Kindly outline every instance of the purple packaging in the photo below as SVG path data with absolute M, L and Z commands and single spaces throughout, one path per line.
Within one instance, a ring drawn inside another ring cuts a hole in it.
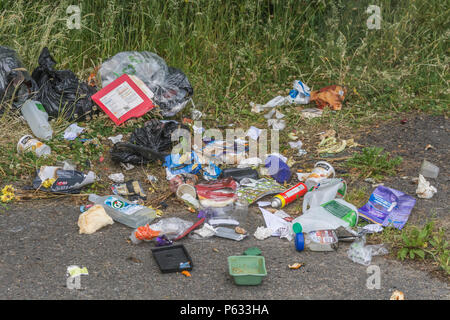
M 289 167 L 283 160 L 276 156 L 271 155 L 266 158 L 265 163 L 265 167 L 268 168 L 268 172 L 271 177 L 275 179 L 278 183 L 282 184 L 287 181 L 291 178 L 291 172 Z
M 358 209 L 360 216 L 366 220 L 375 223 L 380 224 L 385 227 L 388 226 L 392 226 L 400 230 L 404 227 L 416 202 L 416 199 L 400 191 L 383 186 L 378 186 L 373 192 L 368 202 L 362 207 Z

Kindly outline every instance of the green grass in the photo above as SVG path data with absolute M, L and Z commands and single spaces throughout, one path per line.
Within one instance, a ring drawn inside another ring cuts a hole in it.
M 343 109 L 338 112 L 325 111 L 323 117 L 306 122 L 294 108 L 284 108 L 288 130 L 323 124 L 327 126 L 351 125 L 356 127 L 391 117 L 393 113 L 419 110 L 440 114 L 448 112 L 448 32 L 448 4 L 444 1 L 379 1 L 269 0 L 244 1 L 206 0 L 132 1 L 77 1 L 81 8 L 81 29 L 68 29 L 66 8 L 74 1 L 1 1 L 0 6 L 0 43 L 17 51 L 27 69 L 31 72 L 38 64 L 37 59 L 43 47 L 47 46 L 57 62 L 56 69 L 72 69 L 83 81 L 102 62 L 121 51 L 146 50 L 157 53 L 171 66 L 179 68 L 185 72 L 194 88 L 194 104 L 206 115 L 202 120 L 205 126 L 233 123 L 246 129 L 251 125 L 267 126 L 262 114 L 253 114 L 250 110 L 249 102 L 264 103 L 277 95 L 287 95 L 294 79 L 301 79 L 314 90 L 333 83 L 347 86 L 348 92 Z M 12 180 L 31 172 L 45 161 L 38 159 L 25 159 L 15 154 L 15 146 L 21 134 L 29 133 L 25 124 L 10 116 L 0 116 L 0 124 L 4 130 L 0 134 L 0 178 Z M 74 157 L 81 163 L 88 157 L 96 157 L 107 150 L 92 150 L 78 151 L 80 146 L 72 146 L 56 137 L 50 142 L 60 157 Z M 366 9 L 371 3 L 380 6 L 382 18 L 381 30 L 369 30 L 366 25 L 367 16 Z M 103 136 L 112 134 L 114 126 L 104 125 L 108 119 L 84 123 L 91 131 L 90 136 Z M 54 125 L 62 130 L 70 123 L 58 118 Z M 141 120 L 117 129 L 130 132 Z M 174 118 L 190 117 L 189 107 Z M 286 145 L 286 134 L 281 133 L 280 147 Z M 154 116 L 153 111 L 147 118 Z
M 377 238 L 377 242 L 381 241 L 391 246 L 393 250 L 392 254 L 397 258 L 402 261 L 406 259 L 413 260 L 417 259 L 431 261 L 435 263 L 438 267 L 448 275 L 450 275 L 450 252 L 448 238 L 445 228 L 436 228 L 434 220 L 430 220 L 421 227 L 413 225 L 407 225 L 404 229 L 400 230 L 392 228 L 385 228 L 381 235 L 375 234 L 369 237 L 373 240 Z
M 346 165 L 359 171 L 361 178 L 367 178 L 371 177 L 377 180 L 383 179 L 384 175 L 389 175 L 393 176 L 395 174 L 395 170 L 402 162 L 402 158 L 398 156 L 392 158 L 388 152 L 383 152 L 384 149 L 380 147 L 368 147 L 362 149 L 361 153 L 354 153 L 352 157 L 347 161 Z

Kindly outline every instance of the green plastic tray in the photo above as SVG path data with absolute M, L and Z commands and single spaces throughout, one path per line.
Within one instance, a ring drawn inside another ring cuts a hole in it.
M 228 259 L 229 272 L 232 277 L 237 285 L 259 285 L 263 279 L 267 274 L 264 257 L 260 256 L 252 256 L 245 255 L 241 256 L 229 256 Z

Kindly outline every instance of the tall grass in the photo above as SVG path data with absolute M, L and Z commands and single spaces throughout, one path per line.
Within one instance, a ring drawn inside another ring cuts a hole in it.
M 187 75 L 194 88 L 194 100 L 197 107 L 212 121 L 222 123 L 238 122 L 245 126 L 261 119 L 250 112 L 249 102 L 265 103 L 277 94 L 287 95 L 294 79 L 301 79 L 314 89 L 331 84 L 342 84 L 350 89 L 342 112 L 327 114 L 322 121 L 336 122 L 345 119 L 358 119 L 391 112 L 423 110 L 441 113 L 448 112 L 449 77 L 448 70 L 449 7 L 447 1 L 431 0 L 392 1 L 388 0 L 329 1 L 321 0 L 260 0 L 248 1 L 226 0 L 141 0 L 131 1 L 119 0 L 51 1 L 1 0 L 0 5 L 0 44 L 16 49 L 29 71 L 37 67 L 37 59 L 43 47 L 48 46 L 60 69 L 71 69 L 84 80 L 94 68 L 118 52 L 135 50 L 156 52 L 170 65 L 182 69 Z M 365 11 L 371 3 L 381 8 L 382 21 L 380 30 L 369 30 L 366 24 L 369 15 Z M 67 28 L 67 6 L 77 4 L 81 7 L 81 30 Z M 289 125 L 298 125 L 303 121 L 298 113 L 292 112 L 288 116 Z

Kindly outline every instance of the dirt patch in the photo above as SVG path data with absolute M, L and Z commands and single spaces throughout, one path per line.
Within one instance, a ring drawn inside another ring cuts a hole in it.
M 449 226 L 448 215 L 449 201 L 449 187 L 448 183 L 449 161 L 449 121 L 443 116 L 413 115 L 406 118 L 393 120 L 374 127 L 365 132 L 360 132 L 355 138 L 360 143 L 366 146 L 373 146 L 382 147 L 394 156 L 401 156 L 403 161 L 398 171 L 398 175 L 394 177 L 388 177 L 383 181 L 385 185 L 404 192 L 412 196 L 416 197 L 417 182 L 412 179 L 418 177 L 421 165 L 424 159 L 428 160 L 440 168 L 439 176 L 435 179 L 427 179 L 438 191 L 433 198 L 427 200 L 418 198 L 408 223 L 421 224 L 427 219 L 436 216 L 445 228 Z

